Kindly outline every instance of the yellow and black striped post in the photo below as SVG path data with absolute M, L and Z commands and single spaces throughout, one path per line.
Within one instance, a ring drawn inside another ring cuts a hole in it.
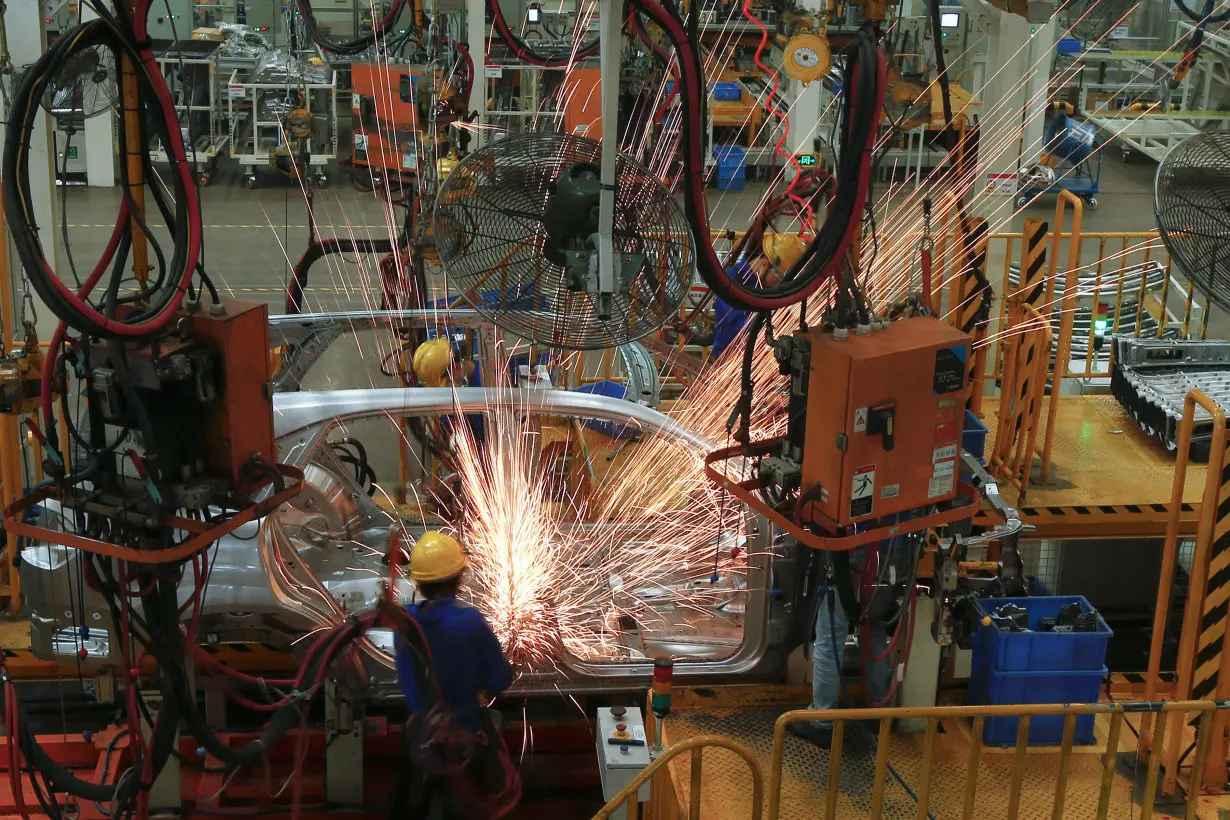
M 1222 439 L 1220 454 L 1210 452 L 1208 489 L 1212 491 L 1216 479 L 1216 493 L 1214 497 L 1205 496 L 1204 502 L 1213 508 L 1211 538 L 1208 550 L 1208 568 L 1192 682 L 1193 699 L 1225 699 L 1230 697 L 1230 648 L 1227 644 L 1228 604 L 1230 600 L 1230 486 L 1230 453 Z M 1220 789 L 1227 783 L 1227 715 L 1215 715 L 1213 723 L 1213 746 L 1203 774 L 1203 787 Z
M 1017 290 L 1015 295 L 1019 295 L 1026 304 L 1038 307 L 1045 293 L 1046 240 L 1049 227 L 1047 221 L 1034 217 L 1024 219 L 1021 271 Z
M 1181 499 L 1181 483 L 1186 474 L 1197 406 L 1204 408 L 1213 422 L 1205 488 L 1202 499 L 1177 658 L 1176 699 L 1224 699 L 1230 696 L 1230 649 L 1227 645 L 1227 619 L 1230 600 L 1230 454 L 1227 450 L 1226 418 L 1223 409 L 1204 394 L 1193 390 L 1187 396 L 1180 428 L 1174 495 Z M 1227 716 L 1215 716 L 1212 724 L 1211 747 L 1201 776 L 1204 789 L 1221 789 L 1227 784 Z M 1184 733 L 1173 725 L 1165 727 L 1176 731 L 1165 733 L 1159 727 L 1158 736 L 1167 738 L 1162 753 L 1165 770 L 1163 793 L 1172 793 L 1176 782 Z M 1168 605 L 1169 567 L 1176 557 L 1177 538 L 1173 518 L 1167 533 L 1157 611 Z M 1161 647 L 1153 646 L 1150 655 L 1151 676 L 1160 667 L 1155 658 Z M 1141 747 L 1149 747 L 1152 727 L 1143 727 Z M 1155 626 L 1164 629 L 1164 620 L 1155 617 Z
M 990 288 L 985 274 L 989 232 L 987 220 L 978 216 L 962 220 L 962 264 L 956 303 L 959 328 L 974 339 L 974 351 L 968 364 L 967 382 L 973 386 L 969 407 L 974 414 L 981 415 L 982 383 L 985 368 L 986 350 L 978 342 L 986 338 L 989 313 L 983 306 L 984 291 Z

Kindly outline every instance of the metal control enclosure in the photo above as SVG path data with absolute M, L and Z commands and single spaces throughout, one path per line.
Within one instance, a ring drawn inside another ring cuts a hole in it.
M 953 499 L 955 493 L 967 390 L 967 375 L 971 340 L 967 335 L 933 318 L 917 317 L 889 323 L 888 329 L 840 340 L 818 328 L 812 330 L 802 480 L 804 518 L 830 528 L 875 519 Z M 891 414 L 891 444 L 883 425 L 886 412 Z
M 608 801 L 618 794 L 634 777 L 650 763 L 649 748 L 641 710 L 634 707 L 626 707 L 626 712 L 617 718 L 609 707 L 600 707 L 597 711 L 597 753 L 604 800 Z M 617 726 L 621 724 L 625 725 L 628 738 L 641 741 L 641 745 L 630 745 L 626 747 L 627 751 L 621 751 L 621 746 L 609 743 L 609 739 L 618 739 Z M 646 782 L 638 791 L 638 802 L 649 801 L 650 784 Z M 625 817 L 625 809 L 623 805 L 610 816 L 615 820 Z

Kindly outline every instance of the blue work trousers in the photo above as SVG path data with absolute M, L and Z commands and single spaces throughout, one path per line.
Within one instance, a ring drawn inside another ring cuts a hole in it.
M 817 610 L 812 658 L 813 662 L 813 698 L 810 708 L 814 710 L 828 710 L 839 707 L 842 672 L 841 665 L 842 655 L 849 629 L 849 620 L 835 589 L 828 587 L 821 594 Z M 886 697 L 891 679 L 891 671 L 888 660 L 871 661 L 868 667 L 868 702 L 878 702 Z M 883 653 L 888 644 L 884 626 L 873 624 L 870 629 L 872 647 L 876 653 Z M 816 725 L 828 729 L 831 725 L 831 721 L 817 721 Z

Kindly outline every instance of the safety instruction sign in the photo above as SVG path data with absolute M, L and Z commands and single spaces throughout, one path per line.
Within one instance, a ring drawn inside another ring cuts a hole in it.
M 985 188 L 986 192 L 995 195 L 1002 195 L 1011 196 L 1016 194 L 1017 190 L 1017 177 L 1016 173 L 1003 173 L 987 172 Z
M 875 465 L 868 465 L 854 469 L 852 474 L 851 501 L 851 518 L 867 515 L 871 513 L 875 492 Z
M 855 408 L 854 417 L 853 432 L 865 432 L 867 427 L 868 413 L 868 406 Z

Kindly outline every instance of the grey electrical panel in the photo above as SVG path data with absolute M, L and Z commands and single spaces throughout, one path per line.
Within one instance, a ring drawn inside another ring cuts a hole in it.
M 281 28 L 280 23 L 282 12 L 283 0 L 239 0 L 240 6 L 237 13 L 238 22 L 242 22 L 250 27 L 262 32 L 271 33 Z
M 188 39 L 195 25 L 194 20 L 195 0 L 169 0 L 165 4 L 162 2 L 152 3 L 148 19 L 148 30 L 150 38 L 154 40 L 167 40 L 182 39 Z

